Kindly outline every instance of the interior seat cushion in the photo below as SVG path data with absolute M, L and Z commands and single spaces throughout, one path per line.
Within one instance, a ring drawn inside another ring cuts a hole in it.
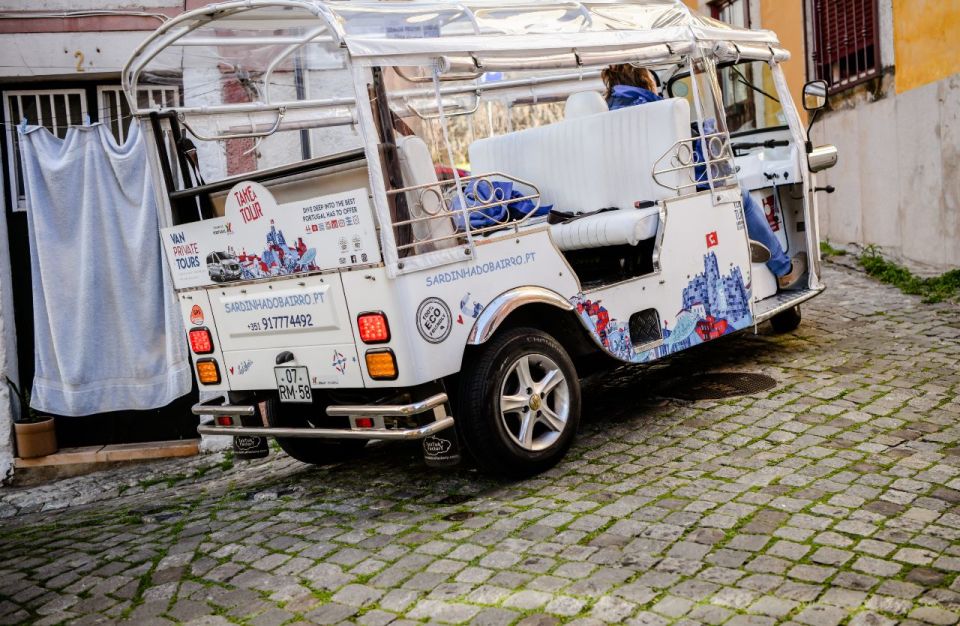
M 690 139 L 690 105 L 685 99 L 673 98 L 661 101 L 573 119 L 479 140 L 472 143 L 469 150 L 473 174 L 499 172 L 528 181 L 540 190 L 542 204 L 555 206 L 553 211 L 563 213 L 588 213 L 609 207 L 632 210 L 637 201 L 655 201 L 678 195 L 677 191 L 657 184 L 652 177 L 658 159 L 672 149 L 676 142 Z M 657 177 L 665 184 L 677 187 L 681 181 L 681 172 L 669 172 Z
M 636 246 L 640 241 L 652 238 L 656 235 L 659 224 L 659 209 L 655 207 L 644 209 L 631 209 L 608 211 L 574 219 L 564 223 L 551 225 L 551 234 L 556 245 L 562 251 L 569 251 L 609 246 L 626 245 Z
M 568 98 L 565 104 L 565 119 L 569 120 L 604 113 L 608 111 L 608 107 L 606 102 L 602 96 L 596 91 L 586 91 L 572 94 Z
M 430 152 L 426 144 L 421 138 L 414 136 L 399 137 L 397 143 L 401 172 L 405 186 L 409 187 L 428 184 L 437 184 L 437 186 L 422 190 L 409 191 L 405 194 L 410 213 L 411 219 L 424 218 L 445 213 L 446 209 L 442 200 L 442 192 Z M 456 231 L 452 218 L 448 214 L 447 217 L 412 223 L 412 229 L 415 242 L 428 242 L 416 246 L 417 254 L 457 245 L 457 241 L 452 238 L 434 242 L 428 240 L 453 235 Z

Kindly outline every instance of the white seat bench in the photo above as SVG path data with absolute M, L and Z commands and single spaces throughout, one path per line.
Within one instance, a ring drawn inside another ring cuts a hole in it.
M 658 209 L 633 209 L 637 201 L 656 201 L 677 195 L 675 191 L 659 185 L 653 179 L 654 163 L 678 141 L 690 139 L 690 110 L 687 100 L 674 98 L 629 108 L 583 116 L 548 125 L 475 141 L 469 149 L 472 172 L 476 173 L 499 172 L 529 181 L 540 189 L 542 204 L 553 205 L 555 211 L 568 214 L 589 213 L 612 207 L 618 208 L 551 227 L 555 242 L 562 251 L 617 245 L 632 245 L 655 236 L 659 225 Z M 660 176 L 666 184 L 677 186 L 680 182 L 680 171 Z

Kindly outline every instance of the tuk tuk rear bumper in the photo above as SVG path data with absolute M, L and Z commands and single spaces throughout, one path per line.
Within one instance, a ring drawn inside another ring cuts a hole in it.
M 445 407 L 449 397 L 444 393 L 439 393 L 421 401 L 405 404 L 359 405 L 353 406 L 341 405 L 328 407 L 326 411 L 329 416 L 348 417 L 353 428 L 326 429 L 314 428 L 294 428 L 259 426 L 240 426 L 199 425 L 198 432 L 202 435 L 237 436 L 262 436 L 286 438 L 347 439 L 374 440 L 417 440 L 427 438 L 454 426 L 454 417 L 447 415 Z M 196 404 L 191 408 L 194 415 L 211 415 L 218 417 L 248 418 L 257 416 L 257 405 L 225 405 L 223 397 L 213 400 Z M 434 421 L 414 428 L 385 428 L 383 418 L 400 418 L 417 416 L 429 412 L 433 413 Z M 357 418 L 371 418 L 375 427 L 367 428 L 357 427 Z

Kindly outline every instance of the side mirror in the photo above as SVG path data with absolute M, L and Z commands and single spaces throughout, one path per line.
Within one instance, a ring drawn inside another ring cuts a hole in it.
M 806 111 L 816 111 L 825 107 L 827 103 L 828 86 L 826 81 L 820 80 L 808 82 L 804 87 L 803 92 L 803 105 Z

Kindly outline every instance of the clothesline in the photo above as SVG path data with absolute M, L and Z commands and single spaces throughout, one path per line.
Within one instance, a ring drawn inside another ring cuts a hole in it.
M 68 128 L 74 126 L 88 125 L 98 123 L 107 124 L 111 124 L 115 122 L 122 122 L 136 117 L 133 114 L 114 117 L 101 118 L 96 120 L 91 119 L 79 124 L 72 123 L 70 124 L 64 124 L 58 123 L 57 128 Z M 1 126 L 16 128 L 21 126 L 22 122 L 0 122 Z M 26 125 L 37 126 L 45 126 L 47 125 L 36 122 L 32 122 L 28 120 Z

